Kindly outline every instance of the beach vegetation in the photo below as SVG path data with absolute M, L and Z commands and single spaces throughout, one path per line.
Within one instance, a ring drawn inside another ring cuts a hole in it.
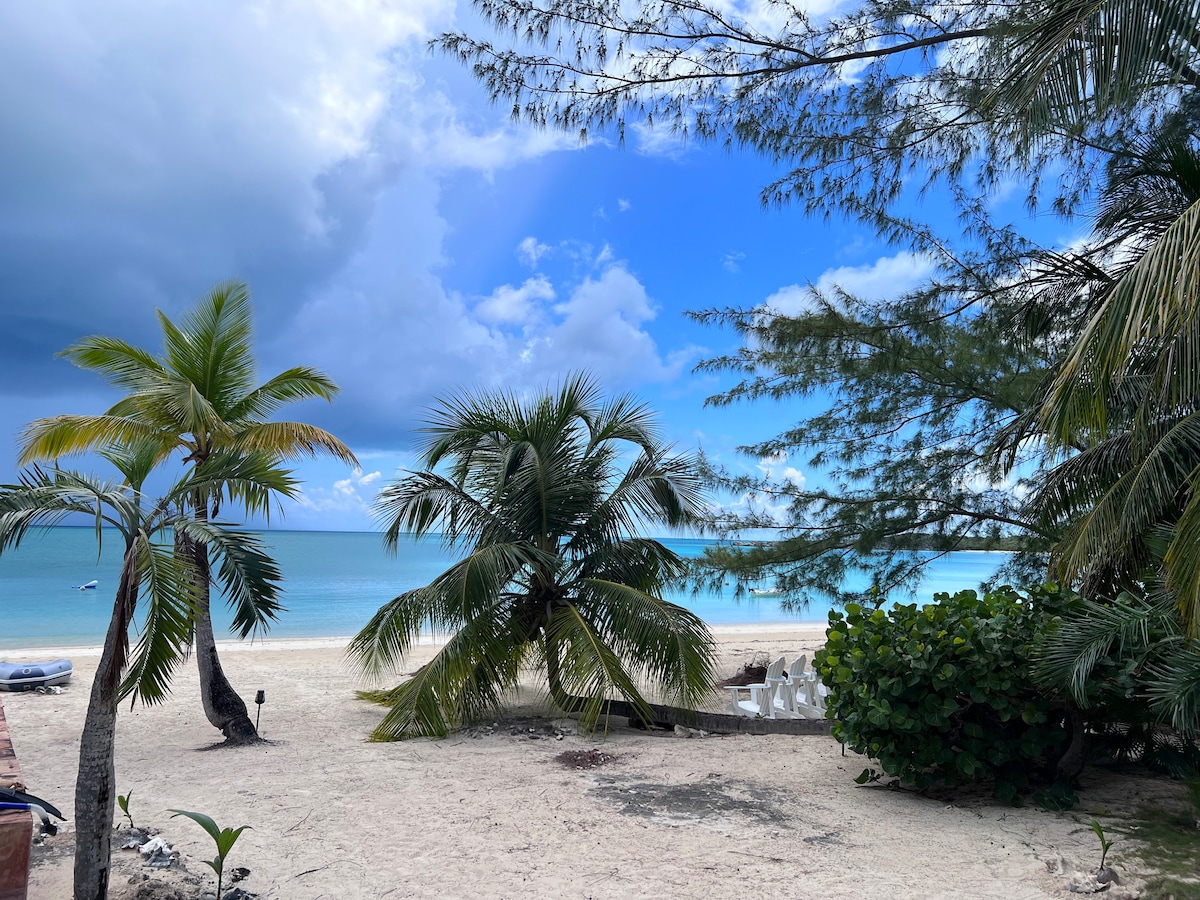
M 235 599 L 241 616 L 254 624 L 277 610 L 280 575 L 257 536 L 231 530 L 183 511 L 196 492 L 206 494 L 226 485 L 252 481 L 264 488 L 287 492 L 295 487 L 288 474 L 257 455 L 211 457 L 203 466 L 197 466 L 152 504 L 141 493 L 143 483 L 159 462 L 160 443 L 152 441 L 108 447 L 100 453 L 120 471 L 120 480 L 104 481 L 72 471 L 28 469 L 18 483 L 0 486 L 0 552 L 18 547 L 33 529 L 60 524 L 71 516 L 87 515 L 94 523 L 97 543 L 113 528 L 123 542 L 122 565 L 112 613 L 89 697 L 80 743 L 75 798 L 74 900 L 102 900 L 108 895 L 112 830 L 116 800 L 114 758 L 117 709 L 121 699 L 153 705 L 167 699 L 172 676 L 190 651 L 200 601 L 199 580 L 194 558 L 175 552 L 180 536 L 211 546 L 218 581 Z M 136 644 L 130 639 L 136 616 L 139 631 Z
M 1087 754 L 1090 759 L 1139 762 L 1178 779 L 1200 772 L 1200 749 L 1197 745 L 1196 650 L 1184 632 L 1175 598 L 1159 589 L 1141 593 L 1123 592 L 1111 601 L 1085 600 L 1051 623 L 1035 654 L 1034 677 L 1046 691 L 1065 700 L 1087 720 Z
M 438 402 L 421 431 L 423 468 L 389 484 L 380 492 L 376 510 L 389 548 L 401 540 L 436 535 L 463 558 L 427 585 L 407 591 L 387 602 L 351 642 L 349 652 L 366 673 L 376 676 L 400 663 L 424 630 L 449 634 L 445 644 L 426 665 L 397 687 L 363 694 L 389 707 L 372 736 L 381 741 L 423 735 L 439 736 L 496 708 L 527 670 L 539 672 L 555 704 L 592 726 L 604 715 L 627 715 L 645 722 L 654 721 L 643 687 L 646 683 L 668 702 L 692 708 L 714 685 L 714 641 L 701 618 L 664 598 L 663 591 L 686 571 L 685 561 L 659 541 L 643 536 L 648 530 L 689 528 L 704 510 L 700 478 L 692 458 L 674 454 L 659 436 L 651 410 L 628 395 L 605 399 L 594 380 L 574 373 L 557 386 L 524 397 L 497 390 L 458 394 Z
M 203 860 L 215 872 L 217 879 L 217 899 L 222 898 L 223 875 L 226 858 L 241 835 L 249 826 L 241 826 L 235 829 L 229 828 L 220 828 L 210 816 L 202 813 L 172 809 L 173 816 L 184 816 L 199 824 L 212 839 L 217 850 L 214 860 Z
M 130 800 L 132 796 L 132 789 L 125 794 L 117 794 L 117 802 L 118 806 L 128 822 L 130 830 L 136 828 L 130 809 Z
M 905 534 L 948 551 L 964 540 L 1020 539 L 1016 581 L 1044 580 L 1049 550 L 1057 577 L 1100 601 L 1162 581 L 1177 600 L 1188 640 L 1200 638 L 1200 565 L 1194 551 L 1200 520 L 1195 418 L 1197 391 L 1197 102 L 1200 14 L 1193 3 L 1122 0 L 946 4 L 931 0 L 857 3 L 824 15 L 787 0 L 762 19 L 704 2 L 591 3 L 586 0 L 476 0 L 483 23 L 501 37 L 453 32 L 432 44 L 467 65 L 491 97 L 524 121 L 581 135 L 655 127 L 685 138 L 747 148 L 779 164 L 783 173 L 762 191 L 765 203 L 799 202 L 811 214 L 857 219 L 927 272 L 921 287 L 898 298 L 861 298 L 836 285 L 800 292 L 790 308 L 703 309 L 699 320 L 736 329 L 743 347 L 701 365 L 704 370 L 737 373 L 743 380 L 712 403 L 830 397 L 834 408 L 743 449 L 761 460 L 804 451 L 826 482 L 817 489 L 712 471 L 714 482 L 762 500 L 749 516 L 725 517 L 728 528 L 784 524 L 784 541 L 747 549 L 725 548 L 709 558 L 715 569 L 751 581 L 772 572 L 798 603 L 815 592 L 853 601 L 840 587 L 849 568 L 866 568 L 873 588 L 883 593 L 915 584 L 924 557 L 905 548 Z M 993 218 L 997 198 L 1016 186 L 1032 212 L 1059 214 L 1088 232 L 1068 248 L 1044 248 Z M 915 193 L 947 202 L 963 226 L 950 236 L 902 212 Z M 1156 557 L 1149 546 L 1156 534 L 1166 545 Z M 788 506 L 783 524 L 768 508 Z
M 1074 594 L 1049 587 L 1021 594 L 1007 587 L 980 596 L 974 591 L 936 595 L 931 605 L 897 604 L 887 611 L 848 603 L 845 612 L 830 612 L 826 646 L 814 655 L 814 667 L 829 690 L 827 708 L 835 738 L 879 765 L 860 774 L 860 783 L 886 776 L 921 789 L 983 782 L 992 784 L 998 797 L 1011 803 L 1054 782 L 1069 784 L 1081 766 L 1078 749 L 1085 723 L 1071 717 L 1067 707 L 1033 680 L 1033 653 L 1049 623 L 1081 602 Z
M 741 449 L 757 459 L 780 460 L 801 452 L 820 477 L 803 484 L 710 468 L 712 483 L 755 500 L 748 514 L 718 516 L 714 523 L 730 529 L 783 526 L 783 540 L 750 548 L 723 547 L 708 558 L 717 579 L 731 573 L 747 584 L 771 576 L 798 606 L 814 595 L 866 602 L 842 586 L 855 568 L 881 593 L 913 588 L 929 555 L 966 545 L 1019 549 L 1005 578 L 1020 584 L 1045 580 L 1047 551 L 1075 535 L 1076 519 L 1028 502 L 1055 464 L 1093 449 L 1089 462 L 1122 465 L 1120 448 L 1096 441 L 1101 432 L 1067 410 L 1080 411 L 1111 382 L 1140 383 L 1152 356 L 1174 372 L 1186 356 L 1163 329 L 1119 329 L 1142 313 L 1167 309 L 1153 287 L 1173 291 L 1172 260 L 1190 272 L 1196 216 L 1194 100 L 1199 46 L 1195 5 L 1124 0 L 946 4 L 931 0 L 856 3 L 825 15 L 788 0 L 761 18 L 709 3 L 653 0 L 634 5 L 566 0 L 475 0 L 483 21 L 477 33 L 447 32 L 432 44 L 469 67 L 491 98 L 525 121 L 588 136 L 643 127 L 760 153 L 782 168 L 762 194 L 765 204 L 798 203 L 815 216 L 846 216 L 865 224 L 925 274 L 921 286 L 898 297 L 860 297 L 837 285 L 798 291 L 791 305 L 699 310 L 696 319 L 738 332 L 742 347 L 701 364 L 702 371 L 735 373 L 740 383 L 710 399 L 712 405 L 829 397 L 831 408 Z M 1068 249 L 1046 249 L 993 217 L 996 197 L 1016 186 L 1032 211 L 1079 219 L 1092 235 Z M 1172 428 L 1182 394 L 1168 391 L 1159 371 L 1161 406 L 1146 410 L 1148 431 L 1125 456 L 1126 473 L 1137 470 L 1146 436 L 1158 434 L 1177 452 L 1188 437 Z M 914 193 L 946 202 L 963 225 L 950 236 L 903 213 Z M 1127 371 L 1082 339 L 1086 328 L 1097 341 L 1124 339 L 1142 368 Z M 1174 579 L 1200 577 L 1184 575 L 1186 535 L 1165 561 Z M 1107 433 L 1120 438 L 1131 421 L 1117 418 Z M 1195 468 L 1178 459 L 1176 486 Z M 1192 303 L 1197 292 L 1188 288 L 1171 302 Z M 1088 324 L 1105 303 L 1104 323 Z
M 307 367 L 292 367 L 256 385 L 251 296 L 245 284 L 229 280 L 217 285 L 177 324 L 159 310 L 158 316 L 164 342 L 159 356 L 114 337 L 90 336 L 59 354 L 79 367 L 96 373 L 127 394 L 101 415 L 63 415 L 30 422 L 21 438 L 21 462 L 47 460 L 140 440 L 154 446 L 156 464 L 179 452 L 190 472 L 199 473 L 255 465 L 265 470 L 290 460 L 326 455 L 357 465 L 351 449 L 327 431 L 305 423 L 269 420 L 271 414 L 284 405 L 310 398 L 332 399 L 339 389 L 325 374 Z M 215 548 L 203 534 L 182 532 L 177 535 L 177 552 L 188 559 L 197 581 L 195 650 L 206 717 L 232 744 L 258 739 L 245 702 L 226 678 L 218 656 L 210 613 L 211 554 Z M 197 521 L 215 521 L 231 504 L 269 519 L 274 499 L 292 494 L 277 489 L 271 482 L 242 477 L 222 482 L 209 477 L 196 480 L 190 494 L 177 499 Z M 281 608 L 277 604 L 257 610 L 247 607 L 256 599 L 243 593 L 227 597 L 235 609 L 234 629 L 243 637 L 265 629 Z
M 1107 838 L 1103 827 L 1097 819 L 1093 818 L 1090 822 L 1092 830 L 1097 836 L 1100 843 L 1101 851 L 1101 856 L 1097 871 L 1104 869 L 1108 853 L 1114 842 Z
M 749 513 L 718 510 L 710 523 L 729 534 L 748 527 L 780 528 L 780 540 L 710 551 L 703 577 L 749 584 L 768 578 L 786 593 L 784 606 L 801 606 L 817 595 L 860 605 L 915 588 L 925 561 L 966 544 L 1019 550 L 995 583 L 1039 584 L 1048 578 L 1077 589 L 1089 602 L 1064 612 L 1040 668 L 1043 689 L 1098 724 L 1096 733 L 1177 769 L 1195 755 L 1200 726 L 1200 515 L 1200 120 L 1200 10 L 1193 3 L 1120 0 L 946 4 L 931 0 L 856 3 L 824 15 L 787 0 L 762 18 L 705 2 L 592 3 L 587 0 L 475 0 L 483 22 L 500 36 L 447 32 L 432 44 L 468 66 L 490 96 L 524 121 L 588 136 L 657 127 L 684 138 L 747 148 L 781 165 L 782 173 L 762 194 L 765 204 L 798 202 L 811 214 L 855 219 L 905 255 L 918 287 L 885 297 L 860 297 L 836 284 L 797 289 L 787 303 L 696 311 L 698 321 L 735 330 L 742 346 L 700 364 L 700 371 L 735 374 L 739 383 L 710 399 L 711 405 L 829 398 L 829 408 L 741 449 L 776 470 L 793 454 L 804 454 L 814 476 L 803 483 L 707 466 L 709 483 L 749 500 Z M 1030 212 L 1062 215 L 1084 234 L 1069 246 L 1046 248 L 996 219 L 997 199 L 1016 186 Z M 904 212 L 916 194 L 946 203 L 963 227 L 948 235 Z M 1089 685 L 1115 668 L 1126 692 L 1099 699 Z M 865 573 L 866 589 L 846 591 L 847 575 Z

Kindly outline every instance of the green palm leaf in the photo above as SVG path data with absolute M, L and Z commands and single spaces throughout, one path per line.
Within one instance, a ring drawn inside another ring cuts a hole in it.
M 528 648 L 527 638 L 508 627 L 510 620 L 498 608 L 497 615 L 480 617 L 466 624 L 448 640 L 431 661 L 407 681 L 389 691 L 363 694 L 368 698 L 387 704 L 390 710 L 372 734 L 372 740 L 395 740 L 415 736 L 445 736 L 450 728 L 495 708 L 515 684 Z
M 190 566 L 175 555 L 173 546 L 155 546 L 145 535 L 140 535 L 131 551 L 134 566 L 146 600 L 146 614 L 139 639 L 133 651 L 128 668 L 118 693 L 118 700 L 131 696 L 147 705 L 154 705 L 166 699 L 171 679 L 190 648 L 197 595 L 195 583 Z
M 1166 88 L 1195 80 L 1193 69 L 1200 46 L 1195 7 L 1191 0 L 1051 0 L 1009 41 L 1000 57 L 1007 71 L 993 97 L 1021 110 L 1040 130 L 1073 129 L 1080 123 L 1108 119 L 1114 110 L 1126 110 L 1156 88 Z
M 394 549 L 403 535 L 440 532 L 443 542 L 465 551 L 465 557 L 428 585 L 405 593 L 386 604 L 352 642 L 350 653 L 373 676 L 400 661 L 424 628 L 456 630 L 434 663 L 394 689 L 370 694 L 392 708 L 374 735 L 379 739 L 444 734 L 449 727 L 494 706 L 514 684 L 525 661 L 541 659 L 554 702 L 594 724 L 616 696 L 627 700 L 644 719 L 651 716 L 639 679 L 668 697 L 693 704 L 712 684 L 712 641 L 704 624 L 690 613 L 662 600 L 661 592 L 684 572 L 686 563 L 659 542 L 636 535 L 645 528 L 688 525 L 704 506 L 692 460 L 667 454 L 646 408 L 627 397 L 604 403 L 597 385 L 585 376 L 571 375 L 556 390 L 521 399 L 508 392 L 457 393 L 431 412 L 422 445 L 424 468 L 384 487 L 375 507 L 387 547 Z
M 208 547 L 217 564 L 219 580 L 224 587 L 228 604 L 234 613 L 231 629 L 242 638 L 265 633 L 284 608 L 278 601 L 282 576 L 277 564 L 266 551 L 263 541 L 255 535 L 244 532 L 232 532 L 203 521 L 181 520 L 175 524 L 176 533 Z

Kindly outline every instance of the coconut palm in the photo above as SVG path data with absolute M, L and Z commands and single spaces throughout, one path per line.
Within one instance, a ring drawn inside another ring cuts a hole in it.
M 1200 533 L 1200 281 L 1197 237 L 1200 233 L 1200 103 L 1190 98 L 1158 128 L 1141 136 L 1111 162 L 1098 213 L 1095 240 L 1105 264 L 1091 281 L 1085 325 L 1035 416 L 1053 446 L 1077 449 L 1043 476 L 1033 505 L 1063 526 L 1063 537 L 1053 552 L 1054 575 L 1076 585 L 1089 600 L 1080 614 L 1068 617 L 1042 652 L 1041 676 L 1084 708 L 1095 701 L 1096 687 L 1108 682 L 1102 667 L 1116 660 L 1137 676 L 1135 723 L 1166 721 L 1183 734 L 1200 732 L 1200 603 L 1200 566 L 1194 556 Z
M 22 438 L 21 461 L 27 463 L 110 446 L 115 443 L 152 439 L 160 449 L 160 460 L 178 449 L 186 465 L 198 470 L 216 456 L 259 454 L 280 462 L 324 453 L 357 466 L 356 458 L 347 446 L 323 429 L 302 423 L 267 421 L 269 415 L 285 404 L 312 397 L 332 399 L 338 388 L 326 375 L 308 367 L 293 367 L 256 387 L 251 300 L 246 285 L 231 281 L 219 284 L 177 325 L 159 310 L 158 316 L 164 339 L 161 357 L 110 336 L 90 336 L 60 353 L 79 367 L 97 372 L 110 383 L 129 392 L 104 414 L 59 416 L 30 423 Z M 199 587 L 196 621 L 196 649 L 204 708 L 209 721 L 232 742 L 255 740 L 257 734 L 244 702 L 225 677 L 217 655 L 209 608 L 209 564 L 207 543 L 183 535 L 180 550 L 191 555 Z M 246 492 L 242 484 L 206 482 L 206 488 L 196 487 L 184 503 L 199 521 L 212 520 L 226 500 L 241 504 L 248 512 L 270 514 L 270 495 Z
M 1061 573 L 1112 594 L 1133 587 L 1150 567 L 1158 569 L 1177 598 L 1185 632 L 1200 638 L 1200 564 L 1193 549 L 1200 540 L 1200 253 L 1200 139 L 1200 113 L 1186 123 L 1182 115 L 1170 118 L 1162 130 L 1137 142 L 1134 152 L 1113 162 L 1100 218 L 1100 235 L 1118 248 L 1121 258 L 1091 317 L 1049 392 L 1040 417 L 1053 443 L 1080 442 L 1086 449 L 1048 475 L 1041 502 L 1047 509 L 1071 520 L 1067 537 L 1057 550 Z
M 385 604 L 351 643 L 350 652 L 368 673 L 377 674 L 401 661 L 424 628 L 454 632 L 431 662 L 397 688 L 368 695 L 391 708 L 372 736 L 380 741 L 446 733 L 450 727 L 494 709 L 527 669 L 541 672 L 557 705 L 593 724 L 606 710 L 653 719 L 641 685 L 651 683 L 669 701 L 692 706 L 714 684 L 713 641 L 704 623 L 691 612 L 662 598 L 665 586 L 684 571 L 684 561 L 659 541 L 639 536 L 646 528 L 690 526 L 702 508 L 699 480 L 691 459 L 668 454 L 648 409 L 625 395 L 604 403 L 598 387 L 583 375 L 572 375 L 558 389 L 524 399 L 502 391 L 462 394 L 440 402 L 423 429 L 423 469 L 386 486 L 376 506 L 390 550 L 409 531 L 418 537 L 439 531 L 445 544 L 464 552 L 463 558 L 427 585 L 404 593 Z
M 192 559 L 175 553 L 172 532 L 206 544 L 219 562 L 220 579 L 235 603 L 243 635 L 266 626 L 277 610 L 279 572 L 254 536 L 228 531 L 178 512 L 195 490 L 207 491 L 236 483 L 252 494 L 268 491 L 291 492 L 295 483 L 261 454 L 212 459 L 150 508 L 144 509 L 140 487 L 159 457 L 162 446 L 151 442 L 131 447 L 115 447 L 104 453 L 123 475 L 124 482 L 105 482 L 70 471 L 30 469 L 17 484 L 0 486 L 0 552 L 18 546 L 33 527 L 57 525 L 72 514 L 85 514 L 95 522 L 98 544 L 105 535 L 105 526 L 115 530 L 125 546 L 112 615 L 91 690 L 81 741 L 75 799 L 76 845 L 74 879 L 74 900 L 103 900 L 107 895 L 115 796 L 114 749 L 117 703 L 126 696 L 150 705 L 163 700 L 172 675 L 190 646 L 200 591 Z M 130 655 L 130 629 L 141 602 L 144 613 L 138 643 Z

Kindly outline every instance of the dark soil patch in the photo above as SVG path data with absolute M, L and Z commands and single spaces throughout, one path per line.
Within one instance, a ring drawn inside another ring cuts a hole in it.
M 752 660 L 748 662 L 736 673 L 723 681 L 719 682 L 719 686 L 740 686 L 752 684 L 762 684 L 765 680 L 769 661 L 766 653 L 757 653 Z
M 770 826 L 786 826 L 790 818 L 777 804 L 772 792 L 754 785 L 711 776 L 700 783 L 669 785 L 631 780 L 606 779 L 591 792 L 620 807 L 623 815 L 632 815 L 675 823 L 710 821 L 735 818 Z M 826 842 L 835 843 L 836 835 L 826 835 Z
M 554 759 L 566 768 L 585 770 L 596 769 L 617 759 L 617 755 L 609 753 L 596 749 L 576 750 L 566 751 L 557 755 Z

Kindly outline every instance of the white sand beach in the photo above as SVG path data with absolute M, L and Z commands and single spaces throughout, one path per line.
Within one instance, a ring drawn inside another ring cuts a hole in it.
M 231 680 L 246 699 L 265 689 L 260 728 L 270 745 L 209 750 L 219 736 L 203 718 L 194 666 L 183 669 L 169 702 L 155 708 L 122 708 L 118 724 L 117 779 L 119 792 L 130 791 L 135 824 L 156 829 L 181 852 L 183 870 L 143 870 L 136 852 L 115 853 L 111 897 L 199 897 L 199 885 L 212 885 L 211 844 L 196 824 L 169 814 L 171 807 L 206 812 L 222 826 L 249 825 L 227 863 L 251 872 L 238 886 L 271 900 L 404 897 L 721 898 L 1035 898 L 1068 896 L 1068 877 L 1049 872 L 1063 856 L 1066 869 L 1096 865 L 1097 842 L 1086 822 L 1099 809 L 1113 817 L 1175 786 L 1156 779 L 1086 773 L 1079 809 L 1068 814 L 1004 807 L 980 793 L 935 799 L 852 781 L 865 765 L 827 736 L 680 736 L 615 728 L 604 734 L 581 733 L 570 720 L 533 718 L 548 712 L 531 696 L 491 722 L 441 740 L 370 744 L 365 739 L 382 712 L 353 695 L 360 682 L 335 642 L 288 641 L 222 656 Z M 73 651 L 75 678 L 64 694 L 4 694 L 3 705 L 28 789 L 72 813 L 78 739 L 96 656 Z M 719 630 L 724 671 L 729 674 L 760 652 L 791 657 L 821 645 L 822 630 Z M 35 849 L 29 900 L 61 900 L 70 896 L 73 829 L 69 826 Z M 556 756 L 595 749 L 612 758 L 592 770 L 564 766 Z M 1135 874 L 1131 845 L 1116 857 L 1124 873 Z M 24 658 L 46 659 L 54 652 L 37 649 Z

